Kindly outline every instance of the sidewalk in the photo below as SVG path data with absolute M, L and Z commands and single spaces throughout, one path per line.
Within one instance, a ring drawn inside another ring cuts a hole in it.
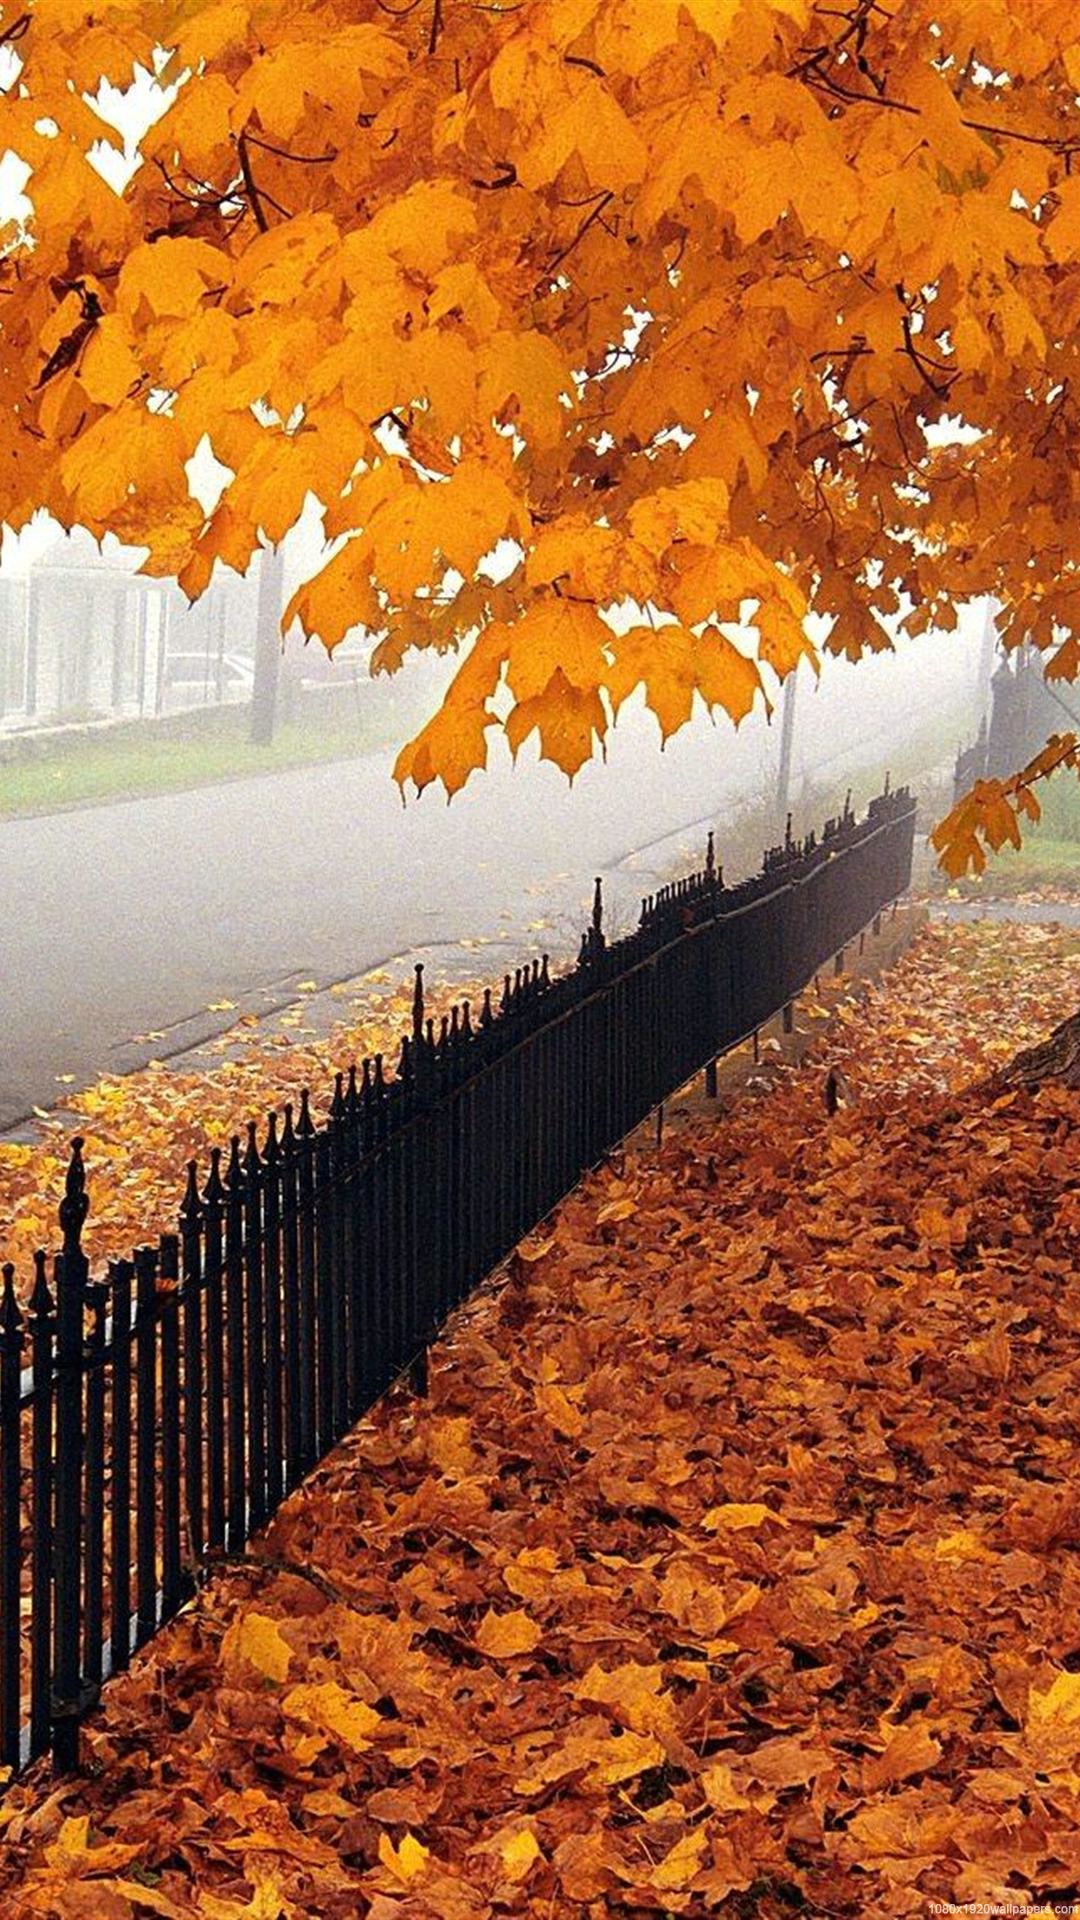
M 819 1038 L 798 1067 L 769 1050 L 712 1112 L 688 1098 L 678 1126 L 639 1139 L 589 1179 L 454 1320 L 434 1352 L 428 1399 L 391 1394 L 285 1508 L 245 1564 L 227 1567 L 107 1696 L 85 1739 L 92 1778 L 17 1785 L 0 1806 L 4 1920 L 144 1920 L 473 1920 L 655 1914 L 774 1920 L 797 1913 L 893 1920 L 941 1901 L 1009 1901 L 1037 1912 L 1072 1898 L 1080 1870 L 1080 1681 L 1077 1666 L 1075 1549 L 1080 1540 L 1080 1437 L 1076 1431 L 1080 1097 L 1053 1091 L 994 1100 L 979 1082 L 1080 1000 L 1080 935 L 1062 929 L 935 924 L 925 928 L 888 978 L 815 1020 Z M 841 1070 L 846 1103 L 830 1118 L 822 1092 L 829 1067 Z

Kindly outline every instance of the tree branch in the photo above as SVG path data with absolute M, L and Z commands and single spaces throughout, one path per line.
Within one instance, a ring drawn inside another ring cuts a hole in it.
M 589 229 L 599 218 L 614 197 L 613 191 L 607 190 L 600 194 L 595 205 L 587 216 L 580 224 L 572 239 L 554 258 L 548 265 L 536 283 L 536 290 L 542 287 L 547 280 L 554 276 L 558 269 L 579 244 Z
M 247 198 L 257 226 L 262 233 L 268 231 L 269 225 L 253 175 L 245 130 L 237 138 L 237 151 Z
M 246 143 L 269 153 L 286 161 L 308 165 L 320 165 L 332 163 L 338 156 L 337 149 L 332 149 L 321 155 L 299 154 L 278 146 L 246 130 L 242 137 Z

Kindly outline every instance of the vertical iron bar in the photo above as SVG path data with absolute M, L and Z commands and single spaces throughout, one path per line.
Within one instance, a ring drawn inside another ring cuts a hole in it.
M 281 1175 L 284 1390 L 284 1487 L 289 1490 L 298 1483 L 303 1471 L 303 1453 L 301 1415 L 300 1274 L 297 1178 L 298 1174 L 297 1145 L 291 1103 L 285 1103 L 281 1148 Z
M 23 1347 L 23 1319 L 14 1289 L 15 1266 L 7 1262 L 2 1269 L 3 1291 L 0 1301 L 0 1767 L 18 1768 L 20 1757 L 21 1695 L 21 1464 L 21 1374 Z
M 145 1245 L 135 1252 L 136 1303 L 135 1346 L 136 1402 L 137 1415 L 135 1469 L 135 1548 L 137 1605 L 136 1622 L 136 1642 L 140 1647 L 155 1631 L 158 1617 L 157 1542 L 157 1250 Z
M 161 1235 L 159 1259 L 159 1303 L 161 1360 L 161 1569 L 162 1617 L 167 1620 L 178 1610 L 183 1598 L 181 1535 L 181 1416 L 179 1290 L 180 1249 L 178 1235 L 172 1233 Z
M 362 1409 L 363 1353 L 364 1340 L 362 1238 L 359 1202 L 360 1186 L 360 1113 L 359 1094 L 355 1064 L 350 1067 L 346 1108 L 343 1194 L 345 1283 L 347 1294 L 347 1345 L 345 1375 L 347 1417 L 349 1423 L 355 1421 Z
M 269 1116 L 266 1143 L 264 1149 L 263 1232 L 265 1294 L 266 1378 L 266 1494 L 268 1511 L 273 1512 L 281 1501 L 284 1488 L 283 1398 L 284 1360 L 282 1339 L 281 1153 L 277 1132 L 277 1116 L 272 1112 Z
M 61 1772 L 71 1771 L 77 1763 L 79 1720 L 82 1710 L 82 1586 L 84 1426 L 84 1333 L 88 1263 L 80 1243 L 88 1207 L 80 1137 L 73 1141 L 60 1215 L 64 1248 L 56 1267 L 57 1300 L 56 1371 L 56 1482 L 54 1548 L 54 1667 L 52 1701 L 52 1750 L 55 1767 Z
M 30 1304 L 30 1326 L 33 1393 L 32 1436 L 31 1691 L 31 1757 L 44 1752 L 49 1745 L 51 1724 L 53 1511 L 54 1481 L 53 1421 L 54 1394 L 53 1347 L 55 1327 L 52 1296 L 47 1282 L 45 1253 L 40 1250 L 35 1254 L 36 1280 Z
M 377 1395 L 392 1377 L 392 1322 L 389 1307 L 391 1283 L 390 1262 L 392 1244 L 388 1218 L 386 1089 L 383 1074 L 382 1056 L 376 1054 L 371 1081 L 371 1122 L 373 1130 L 373 1148 L 371 1162 L 371 1219 L 370 1234 L 372 1289 L 372 1392 Z
M 347 1382 L 348 1334 L 348 1292 L 346 1268 L 346 1136 L 343 1074 L 338 1072 L 329 1133 L 331 1174 L 330 1209 L 331 1252 L 330 1346 L 330 1429 L 335 1440 L 343 1436 L 348 1424 Z
M 126 1667 L 130 1656 L 131 1634 L 131 1501 L 132 1405 L 131 1381 L 132 1301 L 133 1266 L 129 1260 L 114 1262 L 109 1269 L 112 1310 L 110 1530 L 111 1606 L 110 1637 L 110 1666 L 115 1672 Z
M 85 1483 L 86 1487 L 86 1536 L 85 1547 L 83 1668 L 88 1689 L 95 1695 L 103 1674 L 105 1550 L 105 1413 L 106 1383 L 105 1372 L 108 1287 L 97 1282 L 86 1289 L 91 1316 L 87 1355 Z
M 333 1161 L 330 1134 L 325 1128 L 320 1128 L 315 1140 L 316 1336 L 315 1447 L 319 1457 L 328 1450 L 333 1438 L 334 1327 L 333 1323 L 334 1247 Z
M 245 1182 L 240 1157 L 240 1136 L 233 1135 L 225 1183 L 225 1353 L 227 1398 L 226 1545 L 232 1550 L 241 1548 L 246 1538 L 248 1481 L 245 1451 L 246 1415 L 245 1373 L 246 1369 L 244 1291 L 245 1284 L 244 1229 Z
M 210 1172 L 204 1194 L 204 1249 L 203 1288 L 205 1299 L 206 1464 L 206 1546 L 215 1551 L 225 1546 L 225 1409 L 223 1271 L 223 1220 L 225 1192 L 220 1169 L 221 1149 L 212 1148 Z
M 316 1233 L 315 1208 L 314 1129 L 310 1114 L 308 1093 L 303 1089 L 297 1126 L 299 1210 L 298 1219 L 299 1253 L 299 1288 L 298 1303 L 300 1458 L 302 1470 L 307 1471 L 317 1459 L 315 1390 L 316 1384 L 315 1311 Z
M 255 1531 L 264 1523 L 267 1512 L 266 1486 L 267 1468 L 266 1424 L 267 1420 L 266 1298 L 264 1275 L 263 1205 L 262 1200 L 263 1170 L 257 1143 L 255 1122 L 248 1125 L 247 1148 L 243 1163 L 244 1179 L 243 1235 L 245 1288 L 245 1332 L 247 1441 L 248 1445 L 247 1491 L 249 1504 L 248 1531 Z
M 193 1584 L 195 1568 L 201 1560 L 205 1548 L 203 1426 L 204 1405 L 203 1336 L 202 1204 L 197 1185 L 197 1163 L 193 1160 L 188 1163 L 188 1181 L 180 1212 L 182 1259 L 181 1297 L 183 1334 L 184 1497 L 188 1553 L 190 1561 L 189 1586 Z

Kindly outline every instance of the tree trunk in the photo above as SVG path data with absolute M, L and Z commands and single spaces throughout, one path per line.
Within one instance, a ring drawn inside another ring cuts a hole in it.
M 282 651 L 280 624 L 283 601 L 283 557 L 279 549 L 263 551 L 259 559 L 254 674 L 250 714 L 250 742 L 256 745 L 270 745 L 274 735 Z
M 1049 1080 L 1065 1086 L 1080 1088 L 1080 1013 L 1068 1018 L 1057 1027 L 1046 1041 L 1019 1053 L 1002 1072 L 998 1080 L 1006 1086 L 1035 1089 Z

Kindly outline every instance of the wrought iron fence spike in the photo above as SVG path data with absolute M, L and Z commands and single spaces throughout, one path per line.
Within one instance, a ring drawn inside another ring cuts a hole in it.
M 243 1185 L 244 1176 L 241 1155 L 241 1136 L 235 1132 L 231 1137 L 228 1163 L 225 1178 L 225 1184 L 231 1191 Z
M 331 1103 L 330 1112 L 331 1120 L 338 1124 L 344 1118 L 345 1108 L 344 1085 L 344 1073 L 341 1069 L 334 1073 L 334 1091 Z
M 485 1028 L 491 1026 L 495 1017 L 492 1004 L 492 989 L 488 986 L 484 988 L 482 1007 L 480 1017 L 480 1025 Z
M 71 1142 L 71 1152 L 65 1179 L 65 1191 L 59 1207 L 59 1219 L 64 1239 L 65 1252 L 79 1252 L 82 1231 L 89 1207 L 83 1152 L 85 1143 L 82 1136 L 78 1136 Z
M 281 1159 L 281 1145 L 278 1134 L 278 1116 L 276 1110 L 270 1110 L 267 1116 L 266 1138 L 263 1150 L 263 1159 L 266 1165 L 272 1167 Z
M 252 1118 L 247 1124 L 247 1140 L 244 1158 L 244 1170 L 248 1177 L 257 1177 L 263 1168 L 257 1140 L 257 1122 Z
M 315 1128 L 310 1111 L 310 1096 L 308 1087 L 301 1088 L 299 1113 L 296 1125 L 298 1135 L 308 1137 L 314 1134 Z
M 283 1105 L 282 1149 L 284 1153 L 291 1153 L 295 1150 L 296 1140 L 292 1101 L 286 1100 Z
M 47 1254 L 43 1248 L 39 1248 L 34 1251 L 33 1260 L 35 1271 L 35 1279 L 30 1301 L 30 1312 L 34 1318 L 41 1319 L 50 1315 L 53 1310 L 53 1300 L 47 1277 Z
M 198 1163 L 193 1157 L 187 1164 L 187 1179 L 184 1194 L 179 1207 L 179 1212 L 182 1219 L 189 1222 L 198 1218 L 202 1211 L 202 1202 L 198 1188 Z
M 210 1169 L 203 1197 L 207 1206 L 220 1207 L 224 1199 L 224 1186 L 221 1174 L 222 1149 L 215 1145 L 210 1151 Z
M 414 1038 L 419 1041 L 423 1031 L 425 1012 L 424 987 L 423 983 L 424 962 L 416 962 L 414 969 L 414 988 L 412 1014 Z
M 13 1263 L 5 1262 L 2 1269 L 3 1291 L 0 1300 L 0 1333 L 9 1336 L 19 1335 L 22 1325 L 22 1316 L 15 1290 L 15 1268 Z

